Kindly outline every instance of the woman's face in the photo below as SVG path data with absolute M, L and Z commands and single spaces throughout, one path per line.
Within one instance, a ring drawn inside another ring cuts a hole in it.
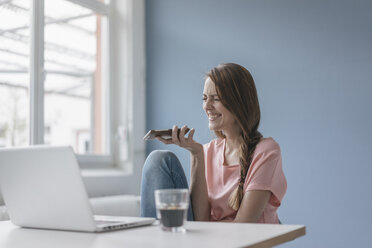
M 230 111 L 226 109 L 224 105 L 221 102 L 217 94 L 215 84 L 212 80 L 208 77 L 205 82 L 204 86 L 203 95 L 203 108 L 206 113 L 209 120 L 209 129 L 215 131 L 223 131 L 225 134 L 235 132 L 240 129 L 234 117 Z

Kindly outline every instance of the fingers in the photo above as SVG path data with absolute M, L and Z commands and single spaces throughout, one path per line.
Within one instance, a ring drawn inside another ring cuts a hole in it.
M 195 134 L 195 130 L 196 129 L 192 128 L 189 133 L 188 135 L 188 139 L 192 139 L 191 140 L 193 139 L 194 132 Z
M 187 128 L 188 128 L 185 124 L 181 129 L 179 135 L 179 140 L 181 144 L 185 142 L 185 134 Z
M 160 141 L 165 144 L 173 144 L 172 139 L 165 139 L 160 136 L 158 136 L 154 138 Z
M 177 125 L 174 125 L 172 129 L 172 142 L 175 144 L 179 145 L 180 143 L 180 142 L 177 136 L 178 136 L 178 129 Z
M 177 125 L 173 125 L 172 130 L 172 134 L 170 139 L 165 139 L 159 136 L 155 138 L 165 144 L 175 144 L 182 147 L 187 147 L 190 142 L 193 142 L 193 136 L 195 132 L 195 130 L 193 127 L 190 131 L 188 135 L 189 136 L 185 136 L 186 130 L 188 129 L 187 125 L 181 126 L 183 127 L 179 129 Z M 178 132 L 179 130 L 179 134 Z

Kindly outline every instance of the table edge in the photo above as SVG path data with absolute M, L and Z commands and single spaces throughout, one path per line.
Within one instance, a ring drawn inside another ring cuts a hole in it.
M 301 226 L 301 228 L 297 229 L 294 230 L 288 233 L 283 234 L 261 242 L 258 242 L 254 244 L 248 246 L 244 246 L 244 248 L 267 248 L 271 247 L 288 242 L 293 240 L 306 234 L 306 226 Z

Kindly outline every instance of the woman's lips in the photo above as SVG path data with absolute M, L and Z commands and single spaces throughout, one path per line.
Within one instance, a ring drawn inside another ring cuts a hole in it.
M 220 114 L 208 114 L 208 117 L 209 121 L 214 121 L 220 117 L 222 115 Z

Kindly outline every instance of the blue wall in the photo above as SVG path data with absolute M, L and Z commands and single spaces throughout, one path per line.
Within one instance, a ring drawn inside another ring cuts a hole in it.
M 278 1 L 246 0 L 202 0 L 150 0 L 146 2 L 147 48 L 147 129 L 169 128 L 174 124 L 187 125 L 196 129 L 195 139 L 204 144 L 213 136 L 207 126 L 207 120 L 203 113 L 201 100 L 204 73 L 219 63 L 228 62 L 240 63 L 250 70 L 257 84 L 262 114 L 261 130 L 264 135 L 274 137 L 281 146 L 284 168 L 288 182 L 288 190 L 279 213 L 282 220 L 288 224 L 306 224 L 307 235 L 283 247 L 372 247 L 372 212 L 371 214 L 372 163 L 372 1 L 352 0 Z M 154 149 L 170 149 L 178 155 L 189 177 L 189 156 L 187 152 L 174 146 L 166 146 L 154 141 L 148 142 L 148 152 Z

